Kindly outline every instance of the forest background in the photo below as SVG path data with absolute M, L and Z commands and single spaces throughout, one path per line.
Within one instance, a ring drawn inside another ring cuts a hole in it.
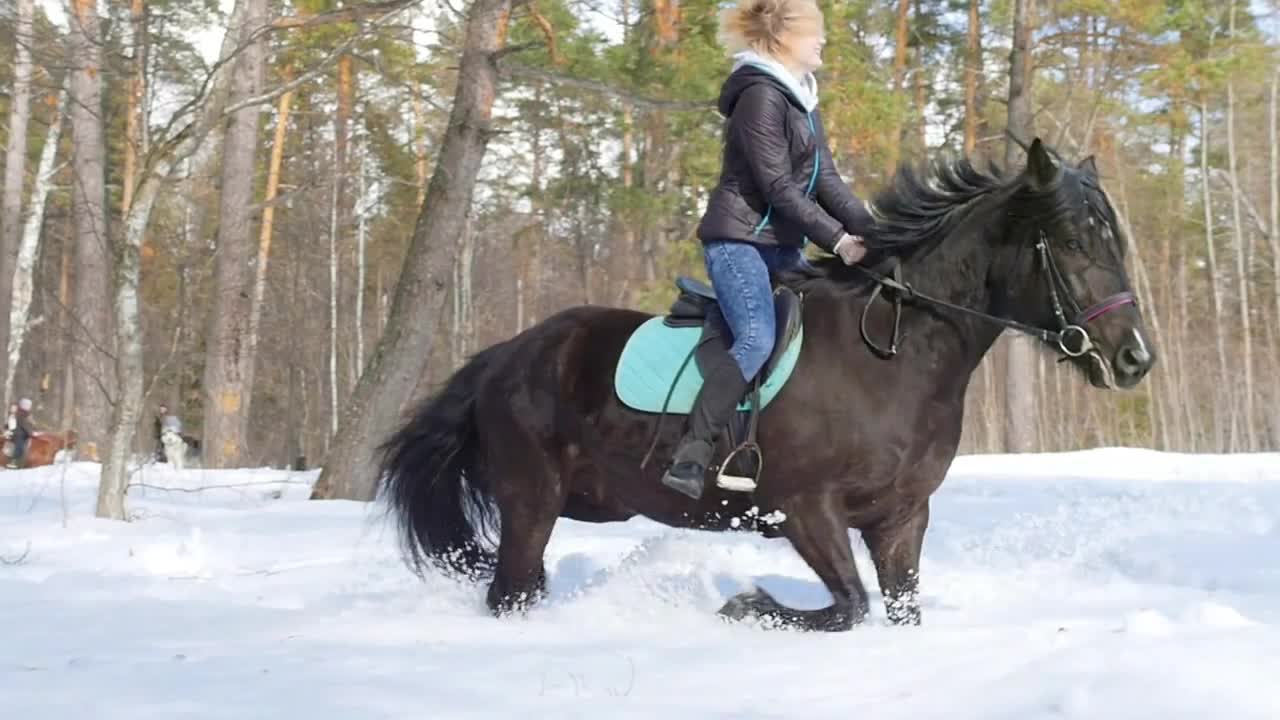
M 663 311 L 677 273 L 704 275 L 694 227 L 719 170 L 721 120 L 713 104 L 730 62 L 716 41 L 717 3 L 710 0 L 399 0 L 350 3 L 333 0 L 6 0 L 0 7 L 0 135 L 5 150 L 0 241 L 0 344 L 4 397 L 35 399 L 37 425 L 74 429 L 105 456 L 104 476 L 121 485 L 129 451 L 151 451 L 155 407 L 164 402 L 201 438 L 208 467 L 356 463 L 406 400 L 423 396 L 472 354 L 574 304 L 592 303 Z M 1192 452 L 1280 450 L 1280 140 L 1280 1 L 1270 0 L 819 0 L 828 21 L 820 102 L 841 172 L 863 198 L 886 186 L 896 165 L 966 154 L 982 165 L 1005 162 L 1008 129 L 1048 140 L 1069 160 L 1095 156 L 1126 233 L 1130 274 L 1159 354 L 1159 366 L 1135 392 L 1094 392 L 1050 356 L 1005 337 L 979 369 L 969 394 L 962 452 L 1045 451 L 1119 444 Z M 368 482 L 335 480 L 328 467 L 318 495 L 368 496 Z

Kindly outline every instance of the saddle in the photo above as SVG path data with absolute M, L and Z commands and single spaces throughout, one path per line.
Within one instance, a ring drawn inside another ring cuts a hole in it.
M 715 290 L 699 280 L 685 276 L 678 276 L 675 283 L 680 292 L 662 322 L 669 327 L 701 327 L 702 331 L 695 354 L 695 360 L 700 368 L 706 367 L 708 352 L 723 352 L 728 346 L 727 340 L 728 330 L 718 306 Z M 773 290 L 776 336 L 771 354 L 754 382 L 757 387 L 766 383 L 782 362 L 802 328 L 802 302 L 800 296 L 786 286 L 778 286 Z M 713 341 L 721 341 L 721 346 L 712 345 Z
M 649 386 L 667 388 L 660 410 L 663 416 L 672 411 L 672 399 L 679 398 L 678 412 L 688 412 L 705 370 L 717 360 L 722 363 L 729 350 L 731 334 L 712 288 L 695 279 L 680 275 L 675 282 L 680 292 L 666 316 L 648 321 L 633 336 L 620 362 L 617 387 L 624 402 L 638 408 L 643 404 L 636 400 L 645 394 L 634 391 L 645 356 L 643 348 L 661 346 L 666 353 L 683 353 L 683 362 L 677 364 L 671 354 L 660 360 L 650 355 L 650 366 L 659 365 Z M 763 455 L 755 439 L 759 413 L 787 380 L 795 366 L 803 339 L 802 304 L 800 296 L 788 288 L 779 286 L 773 292 L 777 336 L 770 357 L 750 385 L 748 392 L 727 428 L 729 451 L 720 463 L 710 469 L 716 473 L 716 484 L 725 489 L 743 492 L 753 492 L 763 465 Z M 662 417 L 641 466 L 646 466 L 657 446 Z M 646 325 L 658 341 L 646 343 L 643 339 Z M 690 359 L 695 360 L 696 372 L 685 373 Z M 700 376 L 696 382 L 684 383 L 685 375 Z M 650 392 L 649 405 L 655 404 L 656 397 Z

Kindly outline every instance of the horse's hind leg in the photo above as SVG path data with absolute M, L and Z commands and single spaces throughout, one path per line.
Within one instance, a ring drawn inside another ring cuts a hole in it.
M 565 493 L 560 470 L 548 461 L 543 451 L 534 442 L 505 442 L 499 459 L 491 465 L 490 472 L 494 472 L 495 494 L 501 517 L 501 530 L 495 574 L 487 595 L 488 607 L 497 616 L 527 609 L 545 595 L 546 581 L 543 555 L 554 525 L 565 504 Z
M 868 613 L 867 594 L 858 573 L 849 538 L 846 518 L 839 511 L 839 504 L 828 500 L 825 496 L 814 496 L 789 505 L 783 524 L 783 532 L 801 556 L 817 574 L 833 597 L 833 604 L 820 610 L 797 610 L 782 605 L 766 592 L 758 589 L 732 598 L 720 611 L 721 615 L 737 620 L 753 616 L 784 625 L 812 631 L 844 631 L 863 621 Z

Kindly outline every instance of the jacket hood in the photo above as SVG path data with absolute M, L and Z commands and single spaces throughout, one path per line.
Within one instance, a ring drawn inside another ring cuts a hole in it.
M 806 74 L 803 80 L 797 78 L 775 60 L 749 50 L 735 54 L 733 70 L 723 85 L 718 103 L 718 109 L 723 116 L 729 116 L 741 95 L 747 88 L 760 83 L 769 83 L 782 90 L 792 103 L 805 112 L 812 112 L 817 105 L 817 82 L 812 74 Z

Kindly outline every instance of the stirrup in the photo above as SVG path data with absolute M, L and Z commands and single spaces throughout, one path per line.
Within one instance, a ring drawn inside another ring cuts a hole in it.
M 763 457 L 759 446 L 754 442 L 749 441 L 741 444 L 727 455 L 717 470 L 716 479 L 717 486 L 723 489 L 736 492 L 754 492 L 757 487 L 757 483 L 763 463 Z M 745 451 L 754 454 L 756 462 L 753 476 L 745 476 L 726 473 L 726 469 L 737 455 Z

